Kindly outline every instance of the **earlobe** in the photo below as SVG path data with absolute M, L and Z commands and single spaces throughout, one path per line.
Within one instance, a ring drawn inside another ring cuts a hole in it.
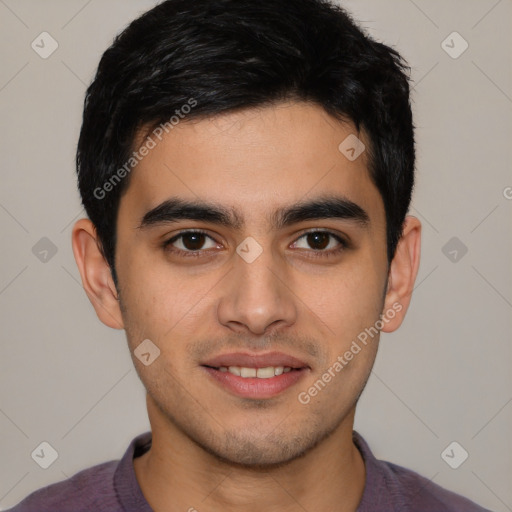
M 396 251 L 389 270 L 387 290 L 382 315 L 388 320 L 384 322 L 383 332 L 392 332 L 397 329 L 402 323 L 409 305 L 418 271 L 420 261 L 421 239 L 421 222 L 415 217 L 411 216 L 407 216 L 404 223 L 403 232 L 401 239 L 398 243 Z
M 92 304 L 100 321 L 106 325 L 115 329 L 123 329 L 124 327 L 116 288 L 112 278 L 110 268 L 100 249 L 100 243 L 97 236 L 95 227 L 89 219 L 81 219 L 75 223 L 72 233 L 72 246 L 76 262 L 81 276 L 83 288 Z

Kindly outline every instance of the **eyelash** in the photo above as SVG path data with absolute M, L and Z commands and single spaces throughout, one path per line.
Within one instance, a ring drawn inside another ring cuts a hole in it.
M 202 234 L 214 241 L 215 241 L 209 234 L 201 230 L 187 230 L 177 234 L 170 239 L 165 241 L 162 245 L 164 250 L 171 252 L 180 256 L 196 258 L 197 257 L 203 257 L 204 250 L 200 249 L 195 251 L 184 251 L 180 249 L 173 248 L 171 244 L 188 234 Z M 329 235 L 339 242 L 340 246 L 338 248 L 327 251 L 323 250 L 317 250 L 311 249 L 314 258 L 318 257 L 325 258 L 336 256 L 343 251 L 349 248 L 349 243 L 338 235 L 326 230 L 311 230 L 302 234 L 296 241 L 310 234 L 319 233 L 323 233 Z

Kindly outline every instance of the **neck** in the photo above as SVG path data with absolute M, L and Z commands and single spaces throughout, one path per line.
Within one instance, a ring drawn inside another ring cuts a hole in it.
M 355 512 L 363 494 L 365 481 L 365 465 L 360 453 L 351 439 L 355 409 L 333 433 L 301 457 L 284 464 L 269 467 L 257 468 L 230 464 L 205 451 L 179 430 L 163 423 L 161 419 L 152 418 L 152 445 L 149 451 L 134 460 L 135 474 L 145 498 L 155 512 L 195 511 L 226 512 L 254 512 L 267 509 L 288 512 L 311 510 L 335 510 L 339 512 Z

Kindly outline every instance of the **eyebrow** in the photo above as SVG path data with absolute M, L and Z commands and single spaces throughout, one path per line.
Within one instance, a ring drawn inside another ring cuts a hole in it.
M 187 220 L 200 221 L 219 225 L 235 230 L 240 230 L 244 224 L 243 216 L 238 210 L 214 203 L 197 200 L 186 200 L 176 197 L 171 197 L 144 214 L 137 229 L 145 229 L 164 224 Z M 309 201 L 299 202 L 290 206 L 280 208 L 273 212 L 269 218 L 271 226 L 275 229 L 281 229 L 303 221 L 326 219 L 341 219 L 356 223 L 366 229 L 370 222 L 369 214 L 360 206 L 344 197 L 336 196 L 325 196 Z

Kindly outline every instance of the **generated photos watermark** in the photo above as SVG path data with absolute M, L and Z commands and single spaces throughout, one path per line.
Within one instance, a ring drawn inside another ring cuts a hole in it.
M 318 395 L 336 375 L 342 371 L 356 355 L 360 353 L 365 346 L 380 332 L 382 328 L 400 312 L 403 308 L 401 303 L 395 302 L 373 325 L 365 329 L 358 334 L 357 339 L 353 340 L 350 347 L 343 355 L 339 355 L 336 360 L 330 367 L 326 369 L 322 375 L 307 391 L 303 391 L 298 394 L 298 400 L 301 404 L 306 405 L 310 403 L 312 398 Z
M 157 126 L 147 138 L 137 151 L 132 152 L 132 154 L 122 167 L 121 167 L 109 178 L 104 182 L 102 186 L 94 189 L 93 194 L 96 199 L 101 200 L 119 184 L 136 166 L 145 157 L 157 146 L 158 142 L 162 141 L 164 134 L 167 134 L 185 118 L 198 103 L 194 98 L 191 98 L 178 109 L 175 110 L 175 115 L 171 116 L 168 121 Z

